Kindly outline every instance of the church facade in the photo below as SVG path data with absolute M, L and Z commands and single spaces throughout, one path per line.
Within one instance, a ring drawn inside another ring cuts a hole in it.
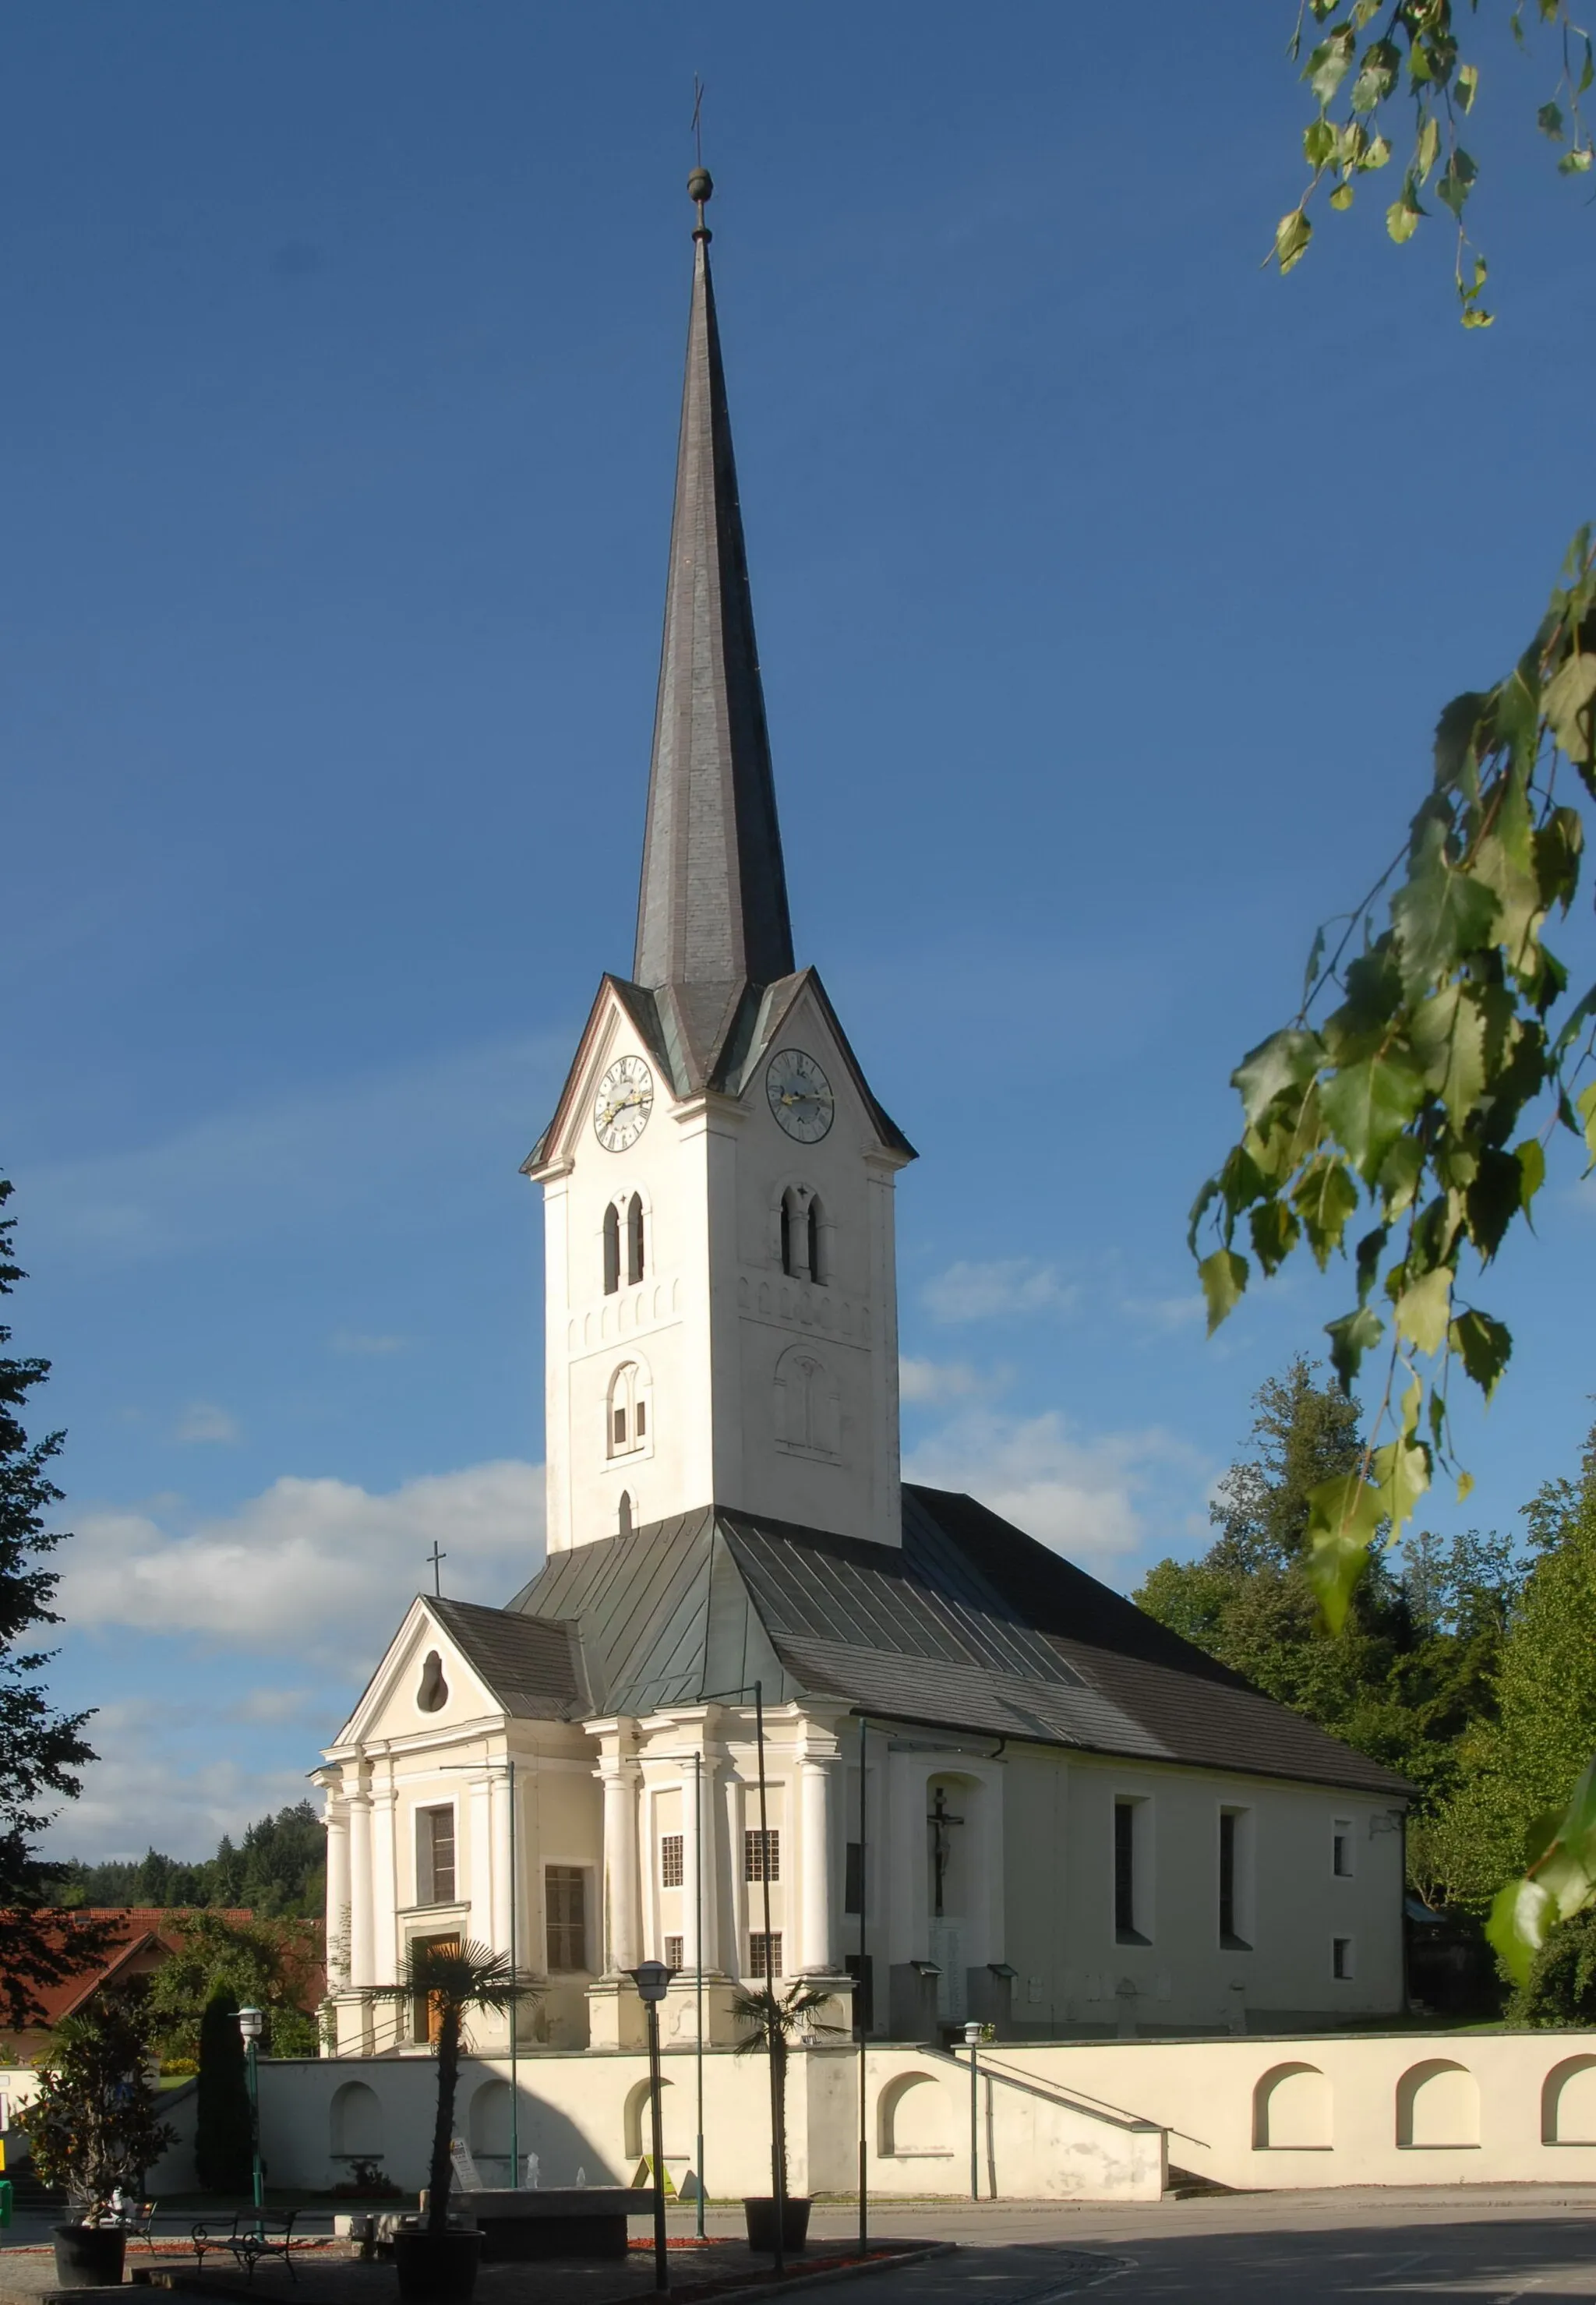
M 1401 2009 L 1404 1784 L 1250 1687 L 969 1497 L 903 1484 L 899 1467 L 894 1186 L 914 1151 L 877 1100 L 818 974 L 794 957 L 700 178 L 676 493 L 635 949 L 630 976 L 603 978 L 556 1110 L 524 1167 L 542 1191 L 546 1242 L 547 1564 L 502 1608 L 419 1596 L 317 1776 L 327 1805 L 329 1978 L 335 2054 L 425 2047 L 426 2008 L 376 2017 L 359 1988 L 395 1978 L 412 1942 L 465 1935 L 511 1953 L 540 1989 L 516 2020 L 524 2046 L 624 2048 L 641 2039 L 641 2005 L 626 1973 L 646 1956 L 671 1968 L 666 2039 L 730 2041 L 739 1985 L 819 1985 L 837 2025 L 913 2040 L 977 2017 L 1010 2039 L 1330 2023 Z M 484 2053 L 507 2046 L 505 2019 L 473 2024 Z

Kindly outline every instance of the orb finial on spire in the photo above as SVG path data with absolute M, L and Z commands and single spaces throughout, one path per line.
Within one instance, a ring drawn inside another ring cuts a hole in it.
M 698 223 L 692 236 L 708 241 L 711 235 L 705 221 L 705 208 L 713 192 L 713 180 L 709 171 L 700 165 L 693 169 L 687 181 L 687 192 L 698 209 Z

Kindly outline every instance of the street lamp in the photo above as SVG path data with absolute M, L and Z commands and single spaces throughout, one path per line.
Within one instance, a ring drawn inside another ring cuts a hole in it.
M 972 2201 L 980 2199 L 979 2172 L 979 2107 L 978 2047 L 983 2034 L 983 2026 L 980 2020 L 968 2020 L 964 2027 L 964 2039 L 970 2053 L 971 2094 L 970 2184 Z
M 654 2236 L 657 2292 L 666 2293 L 669 2288 L 666 2220 L 658 2007 L 667 1994 L 671 1972 L 664 1962 L 646 1960 L 631 1972 L 647 2014 L 651 2109 L 651 2139 L 654 2186 Z
M 247 2086 L 250 2104 L 253 2203 L 259 2218 L 263 2209 L 263 2173 L 260 2148 L 257 2059 L 258 2045 L 264 2029 L 264 2013 L 260 2008 L 252 2005 L 239 2008 L 236 2018 L 246 2051 Z

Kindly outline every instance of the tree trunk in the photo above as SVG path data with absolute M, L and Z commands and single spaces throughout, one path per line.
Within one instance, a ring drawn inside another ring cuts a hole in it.
M 437 2044 L 437 2105 L 430 2162 L 428 2232 L 440 2235 L 446 2231 L 453 2170 L 451 2148 L 460 2052 L 461 2012 L 458 2007 L 446 2001 L 440 2009 Z

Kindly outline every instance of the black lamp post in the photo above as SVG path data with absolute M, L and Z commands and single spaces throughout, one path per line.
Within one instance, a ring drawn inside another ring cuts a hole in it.
M 631 1972 L 647 2014 L 650 2092 L 654 2204 L 654 2235 L 657 2292 L 668 2292 L 669 2285 L 666 2238 L 658 2007 L 666 1995 L 671 1972 L 663 1961 L 645 1961 Z
M 263 2209 L 263 2172 L 260 2153 L 257 2055 L 258 2043 L 263 2032 L 264 2014 L 259 2007 L 244 2006 L 237 2011 L 237 2020 L 246 2053 L 247 2080 L 250 2105 L 253 2200 L 258 2217 Z

